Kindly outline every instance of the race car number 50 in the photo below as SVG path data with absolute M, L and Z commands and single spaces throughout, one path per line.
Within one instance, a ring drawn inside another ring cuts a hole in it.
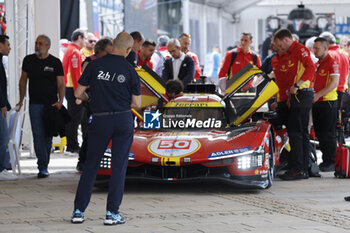
M 179 157 L 186 156 L 193 153 L 197 151 L 200 147 L 201 146 L 199 141 L 195 139 L 159 139 L 152 141 L 148 146 L 148 148 L 149 152 L 155 155 L 163 157 Z
M 191 144 L 191 140 L 175 140 L 177 141 L 169 140 L 161 140 L 158 146 L 158 149 L 189 149 Z

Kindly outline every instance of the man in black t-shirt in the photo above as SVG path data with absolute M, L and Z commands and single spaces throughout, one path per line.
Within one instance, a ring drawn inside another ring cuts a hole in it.
M 131 108 L 140 108 L 141 102 L 140 80 L 135 70 L 132 66 L 125 58 L 129 53 L 133 44 L 133 39 L 127 32 L 120 32 L 114 41 L 112 53 L 91 61 L 84 71 L 79 81 L 79 85 L 75 91 L 75 97 L 85 101 L 89 100 L 85 90 L 89 87 L 91 97 L 90 106 L 92 113 L 92 121 L 89 128 L 88 137 L 88 149 L 84 169 L 80 179 L 74 203 L 74 211 L 71 220 L 72 223 L 82 223 L 84 220 L 84 212 L 89 203 L 97 172 L 102 157 L 110 140 L 112 140 L 112 171 L 110 179 L 106 212 L 105 225 L 112 225 L 125 223 L 124 219 L 119 213 L 119 207 L 123 197 L 125 177 L 131 145 L 133 141 L 133 133 L 134 123 L 131 111 Z
M 48 177 L 49 174 L 47 169 L 49 162 L 52 144 L 52 137 L 46 135 L 43 117 L 44 115 L 44 106 L 55 106 L 60 110 L 62 106 L 65 90 L 64 77 L 64 73 L 61 61 L 57 58 L 48 53 L 51 44 L 49 36 L 43 35 L 39 35 L 35 42 L 35 53 L 27 56 L 23 59 L 22 72 L 19 85 L 20 95 L 20 100 L 17 106 L 19 111 L 23 103 L 23 101 L 26 92 L 27 80 L 29 80 L 29 112 L 33 136 L 35 153 L 38 159 L 38 170 L 39 168 L 38 178 L 43 178 Z

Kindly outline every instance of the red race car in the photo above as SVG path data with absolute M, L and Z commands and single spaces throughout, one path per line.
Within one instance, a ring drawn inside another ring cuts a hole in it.
M 127 179 L 146 180 L 168 182 L 180 182 L 202 180 L 217 180 L 248 187 L 261 188 L 267 188 L 272 185 L 275 165 L 279 163 L 280 152 L 287 138 L 285 130 L 276 131 L 263 115 L 255 112 L 278 92 L 278 86 L 263 74 L 257 67 L 248 65 L 236 75 L 229 80 L 224 95 L 220 95 L 215 92 L 216 87 L 212 84 L 193 84 L 189 85 L 186 92 L 169 101 L 165 93 L 165 84 L 154 72 L 146 67 L 137 70 L 142 83 L 142 102 L 144 107 L 152 105 L 157 106 L 150 111 L 144 111 L 142 115 L 135 112 L 139 119 L 135 121 L 134 139 L 129 158 Z M 97 177 L 96 184 L 105 183 L 111 173 L 111 159 L 110 148 L 108 148 L 101 162 Z

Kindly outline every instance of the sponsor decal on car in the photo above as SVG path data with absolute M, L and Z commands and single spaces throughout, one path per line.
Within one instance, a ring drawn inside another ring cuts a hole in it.
M 255 170 L 255 174 L 258 175 L 264 175 L 268 173 L 268 170 Z
M 189 118 L 182 120 L 172 120 L 171 118 L 165 119 L 163 117 L 163 128 L 220 128 L 222 124 L 222 122 L 213 118 L 210 118 L 204 121 L 203 120 L 189 119 Z
M 174 132 L 157 132 L 153 134 L 153 137 L 164 137 L 179 136 L 187 136 L 191 135 L 191 132 L 187 131 L 183 132 L 179 132 L 178 131 Z
M 158 109 L 157 111 L 144 111 L 143 115 L 144 123 L 143 127 L 146 129 L 160 129 L 161 127 L 161 114 Z
M 143 114 L 144 123 L 143 125 L 144 129 L 159 129 L 162 127 L 163 129 L 180 128 L 221 128 L 222 124 L 221 120 L 217 120 L 214 118 L 209 118 L 205 120 L 201 120 L 193 118 L 192 119 L 192 115 L 179 114 L 173 115 L 163 115 L 158 111 L 145 111 Z M 162 120 L 160 119 L 162 115 Z
M 105 151 L 104 155 L 107 156 L 111 156 L 111 148 L 107 148 Z
M 266 137 L 265 140 L 266 146 L 269 147 L 269 138 Z
M 148 151 L 154 155 L 162 157 L 181 157 L 189 155 L 194 153 L 200 149 L 201 145 L 199 141 L 195 139 L 174 139 L 168 138 L 170 139 L 157 139 L 151 142 L 148 146 Z
M 220 103 L 215 101 L 216 102 L 211 102 L 205 101 L 207 102 L 171 102 L 166 105 L 166 107 L 193 107 L 197 108 L 208 107 L 222 107 L 224 106 Z
M 247 152 L 249 151 L 251 146 L 246 147 L 240 148 L 235 149 L 222 151 L 214 152 L 210 153 L 208 157 L 209 160 L 213 160 L 218 158 L 222 159 L 223 158 L 230 157 Z
M 105 156 L 111 157 L 112 155 L 112 153 L 111 148 L 107 148 L 104 153 L 104 157 Z M 135 158 L 135 153 L 131 152 L 130 151 L 128 159 L 130 160 L 134 160 Z

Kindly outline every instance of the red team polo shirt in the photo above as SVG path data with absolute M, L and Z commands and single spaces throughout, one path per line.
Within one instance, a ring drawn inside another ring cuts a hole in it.
M 151 58 L 146 58 L 146 60 L 144 61 L 142 61 L 139 55 L 139 53 L 140 51 L 137 52 L 138 66 L 142 66 L 141 67 L 145 64 L 151 68 L 152 70 L 153 68 L 153 63 L 151 62 Z
M 272 65 L 276 78 L 276 82 L 279 88 L 278 98 L 278 102 L 282 102 L 287 100 L 288 98 L 286 91 L 289 90 L 292 85 L 301 79 L 305 82 L 300 86 L 299 90 L 300 89 L 307 88 L 311 88 L 311 83 L 314 77 L 315 67 L 311 59 L 309 50 L 303 45 L 295 41 L 294 41 L 288 51 L 280 56 L 277 55 L 273 57 L 272 61 Z
M 343 52 L 340 49 L 338 45 L 333 45 L 329 47 L 329 53 L 331 57 L 335 59 L 335 60 L 339 65 L 339 74 L 340 74 L 339 78 L 339 82 L 338 86 L 337 91 L 344 92 L 345 92 L 346 87 L 347 83 L 347 79 L 349 71 L 349 59 L 347 55 Z
M 78 84 L 78 80 L 79 80 L 82 73 L 82 65 L 81 67 L 82 61 L 82 55 L 80 52 L 80 47 L 74 43 L 70 43 L 67 48 L 64 55 L 62 63 L 64 71 L 65 76 L 64 77 L 65 85 L 68 87 L 73 87 L 75 91 L 76 87 L 77 88 Z
M 277 101 L 280 102 L 287 101 L 288 97 L 286 93 L 288 89 L 289 91 L 290 86 L 294 84 L 288 82 L 282 78 L 288 70 L 285 65 L 287 57 L 287 53 L 283 53 L 282 55 L 275 55 L 271 60 L 271 64 L 273 68 L 273 70 L 275 74 L 276 80 L 276 84 L 278 85 L 279 91 L 277 94 Z
M 237 48 L 237 55 L 231 67 L 231 70 L 229 76 L 230 78 L 249 63 L 254 64 L 253 59 L 252 52 L 249 48 L 249 50 L 247 53 L 243 53 L 239 45 Z M 231 63 L 232 57 L 232 50 L 226 53 L 223 63 L 223 65 L 219 72 L 219 78 L 224 77 L 226 77 Z M 261 66 L 261 61 L 259 56 L 257 54 L 257 60 L 255 65 L 259 67 Z
M 318 92 L 327 86 L 331 81 L 331 80 L 330 76 L 334 75 L 339 76 L 339 66 L 335 59 L 334 59 L 328 54 L 322 61 L 318 61 L 316 64 L 316 68 L 314 84 L 314 88 L 315 92 Z M 335 89 L 328 93 L 324 96 L 320 98 L 317 102 L 324 101 L 333 101 L 337 100 L 337 88 L 333 88 Z
M 195 64 L 195 75 L 194 79 L 199 79 L 201 75 L 201 68 L 200 68 L 198 56 L 194 53 L 188 50 L 184 53 L 189 56 L 194 60 Z

